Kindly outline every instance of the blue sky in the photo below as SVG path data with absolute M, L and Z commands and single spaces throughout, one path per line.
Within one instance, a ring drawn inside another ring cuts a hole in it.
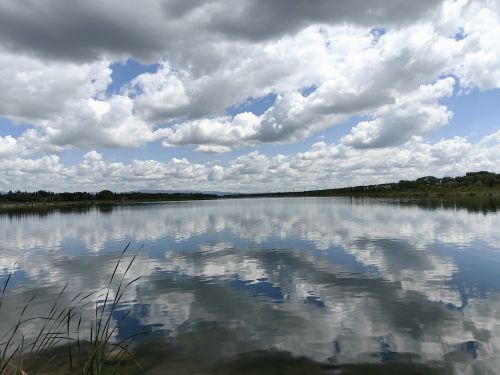
M 0 185 L 0 190 L 20 189 L 93 190 L 104 188 L 119 190 L 151 188 L 255 191 L 307 183 L 323 187 L 382 182 L 428 175 L 457 175 L 472 170 L 498 171 L 500 75 L 500 49 L 496 42 L 500 26 L 497 5 L 487 1 L 428 0 L 394 7 L 374 0 L 373 5 L 358 0 L 339 10 L 334 2 L 319 1 L 306 11 L 297 6 L 282 8 L 280 4 L 246 0 L 238 4 L 238 11 L 222 17 L 219 10 L 231 5 L 227 1 L 181 3 L 176 0 L 146 0 L 139 18 L 131 1 L 106 0 L 87 9 L 80 5 L 72 10 L 58 0 L 48 0 L 46 14 L 41 16 L 33 8 L 8 1 L 0 6 Z M 81 14 L 79 24 L 67 24 L 69 14 Z M 36 34 L 26 32 L 26 24 L 36 28 Z M 121 18 L 109 12 L 118 8 Z

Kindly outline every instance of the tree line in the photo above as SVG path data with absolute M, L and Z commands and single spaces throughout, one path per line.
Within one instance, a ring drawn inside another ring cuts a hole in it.
M 324 196 L 347 195 L 368 196 L 372 195 L 377 196 L 387 196 L 410 195 L 420 196 L 430 193 L 443 194 L 469 192 L 474 192 L 495 191 L 500 188 L 500 174 L 484 171 L 477 172 L 468 172 L 464 176 L 439 178 L 432 176 L 427 176 L 411 180 L 402 180 L 398 182 L 392 183 L 377 184 L 338 188 L 303 191 L 266 193 L 254 194 L 241 194 L 240 197 L 276 196 Z
M 484 171 L 468 172 L 464 176 L 439 178 L 432 176 L 427 176 L 411 180 L 404 180 L 394 183 L 379 184 L 298 192 L 289 192 L 258 194 L 241 194 L 226 196 L 230 198 L 260 196 L 307 196 L 312 195 L 317 196 L 340 195 L 388 195 L 401 193 L 418 194 L 430 192 L 442 193 L 468 191 L 495 190 L 500 187 L 500 174 Z M 97 193 L 81 192 L 63 192 L 59 193 L 42 190 L 31 192 L 18 190 L 0 194 L 0 203 L 46 203 L 69 202 L 105 202 L 128 201 L 152 201 L 217 199 L 217 195 L 201 193 L 167 193 L 157 192 L 153 193 L 141 192 L 130 192 L 116 193 L 109 190 L 104 190 Z
M 409 191 L 442 190 L 442 191 L 467 189 L 471 190 L 483 188 L 491 188 L 500 187 L 500 174 L 484 171 L 477 172 L 467 172 L 464 176 L 452 177 L 446 177 L 440 178 L 432 176 L 427 176 L 419 178 L 415 180 L 401 180 L 396 183 L 391 183 L 359 186 L 336 189 L 328 189 L 340 192 L 359 192 L 382 191 Z
M 109 190 L 103 190 L 97 193 L 83 192 L 63 192 L 59 193 L 42 190 L 31 192 L 18 190 L 0 194 L 0 203 L 46 203 L 69 202 L 105 202 L 128 201 L 149 201 L 162 200 L 160 201 L 170 200 L 174 201 L 181 200 L 189 200 L 212 199 L 216 197 L 215 195 L 200 193 L 162 193 L 130 192 L 116 193 Z

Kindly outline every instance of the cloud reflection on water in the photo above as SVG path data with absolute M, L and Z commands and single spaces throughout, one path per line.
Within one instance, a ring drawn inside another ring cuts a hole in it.
M 473 295 L 466 284 L 471 278 L 463 277 L 459 288 L 456 276 L 470 271 L 459 267 L 458 254 L 467 259 L 487 251 L 494 267 L 500 271 L 500 231 L 500 214 L 473 214 L 464 210 L 427 210 L 414 206 L 401 206 L 365 200 L 308 198 L 216 201 L 120 207 L 104 212 L 94 208 L 83 212 L 54 212 L 44 216 L 0 217 L 0 268 L 4 272 L 17 261 L 17 270 L 14 279 L 18 285 L 9 297 L 16 305 L 35 291 L 40 298 L 36 309 L 43 310 L 66 282 L 70 280 L 70 291 L 93 290 L 105 287 L 114 266 L 113 252 L 130 239 L 145 246 L 127 279 L 144 276 L 125 296 L 137 326 L 154 327 L 183 345 L 195 355 L 197 345 L 206 345 L 212 358 L 258 349 L 280 349 L 322 361 L 345 363 L 364 361 L 382 361 L 407 354 L 419 355 L 422 361 L 452 361 L 458 373 L 466 373 L 473 368 L 481 374 L 500 365 L 496 357 L 500 352 L 500 299 L 497 289 Z M 16 317 L 14 309 L 8 312 L 0 324 L 2 329 Z M 214 334 L 222 344 L 219 351 L 213 347 Z M 197 344 L 190 342 L 188 333 L 196 335 Z M 25 327 L 27 336 L 36 327 Z

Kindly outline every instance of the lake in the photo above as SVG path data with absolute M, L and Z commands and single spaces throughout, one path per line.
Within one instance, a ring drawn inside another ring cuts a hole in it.
M 372 373 L 385 368 L 407 373 L 494 374 L 500 369 L 500 213 L 434 205 L 430 208 L 375 199 L 329 198 L 267 198 L 62 208 L 47 210 L 4 211 L 0 215 L 0 282 L 12 274 L 0 312 L 0 331 L 4 332 L 16 324 L 22 309 L 32 296 L 36 296 L 26 310 L 26 317 L 47 314 L 63 288 L 68 284 L 59 300 L 62 306 L 70 305 L 74 296 L 99 291 L 89 297 L 90 302 L 78 312 L 82 319 L 80 335 L 88 335 L 91 323 L 95 318 L 95 305 L 101 304 L 119 255 L 130 241 L 130 246 L 115 275 L 131 283 L 110 319 L 117 325 L 112 338 L 117 342 L 141 331 L 136 341 L 136 358 L 143 368 L 135 372 L 177 374 L 270 373 L 318 373 Z M 35 337 L 42 322 L 34 319 L 21 326 L 20 330 L 27 341 Z M 126 274 L 128 263 L 136 252 L 137 256 Z M 113 285 L 110 299 L 119 294 Z

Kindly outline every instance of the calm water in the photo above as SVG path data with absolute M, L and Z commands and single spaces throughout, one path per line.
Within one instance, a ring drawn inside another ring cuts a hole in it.
M 32 295 L 37 295 L 30 308 L 33 314 L 45 313 L 65 284 L 70 283 L 63 297 L 69 301 L 72 295 L 106 287 L 119 253 L 130 240 L 132 253 L 144 245 L 125 280 L 143 276 L 128 291 L 119 309 L 132 311 L 127 318 L 118 322 L 117 340 L 140 331 L 149 331 L 149 340 L 155 338 L 155 350 L 165 349 L 153 359 L 144 353 L 145 368 L 160 373 L 168 366 L 170 373 L 184 373 L 189 366 L 200 369 L 248 352 L 283 351 L 294 357 L 303 356 L 322 364 L 338 365 L 360 363 L 419 363 L 446 373 L 467 374 L 492 374 L 500 372 L 500 213 L 478 213 L 462 209 L 426 208 L 369 200 L 352 200 L 348 198 L 297 198 L 293 199 L 248 199 L 137 205 L 81 209 L 59 209 L 42 213 L 0 213 L 0 282 L 13 268 L 14 272 L 1 313 L 0 332 L 10 328 L 18 318 L 20 309 Z M 34 321 L 22 327 L 26 337 L 34 336 L 38 323 Z M 82 311 L 84 321 L 94 319 L 94 307 Z M 125 265 L 117 273 L 124 273 Z

